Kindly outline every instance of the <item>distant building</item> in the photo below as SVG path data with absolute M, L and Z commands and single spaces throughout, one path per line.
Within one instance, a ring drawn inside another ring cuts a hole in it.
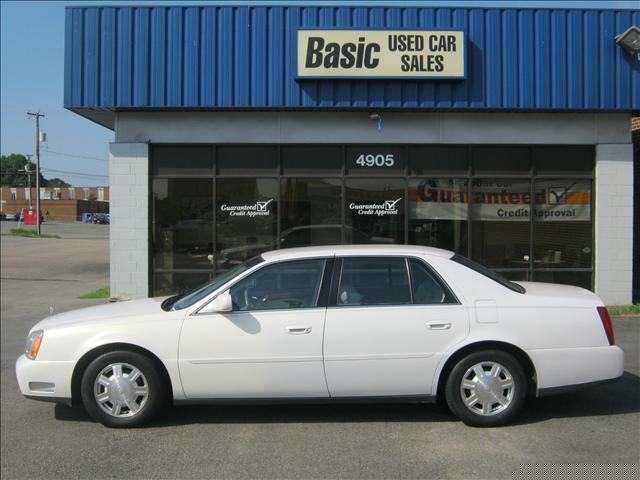
M 40 192 L 40 204 L 45 220 L 66 221 L 80 221 L 83 213 L 109 213 L 109 187 L 41 187 Z M 28 209 L 30 205 L 35 209 L 36 197 L 36 188 L 5 186 L 0 186 L 0 211 L 7 213 L 19 211 L 24 208 Z

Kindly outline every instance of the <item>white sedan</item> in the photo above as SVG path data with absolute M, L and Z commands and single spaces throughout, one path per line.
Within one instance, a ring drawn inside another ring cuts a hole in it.
M 372 400 L 427 402 L 443 397 L 453 413 L 470 426 L 498 426 L 510 421 L 519 412 L 527 395 L 541 396 L 620 377 L 623 372 L 623 351 L 615 345 L 611 322 L 602 301 L 590 291 L 575 287 L 542 283 L 510 282 L 463 257 L 444 250 L 416 246 L 358 245 L 288 249 L 265 253 L 185 295 L 161 299 L 153 298 L 98 306 L 51 316 L 35 325 L 28 335 L 25 354 L 17 360 L 16 371 L 21 393 L 33 399 L 83 404 L 92 417 L 110 427 L 138 426 L 149 421 L 165 403 L 226 402 L 253 400 L 337 401 Z

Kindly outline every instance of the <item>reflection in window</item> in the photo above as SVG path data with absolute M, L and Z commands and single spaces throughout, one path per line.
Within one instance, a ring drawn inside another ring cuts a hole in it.
M 539 181 L 534 182 L 534 189 L 533 264 L 533 268 L 542 268 L 591 267 L 592 255 L 591 192 L 591 180 L 582 180 L 560 179 Z
M 282 221 L 280 247 L 285 248 L 318 245 L 333 245 L 342 243 L 342 229 L 341 208 L 342 204 L 341 191 L 341 179 L 287 179 L 282 181 Z
M 366 243 L 383 244 L 404 243 L 404 228 L 405 194 L 404 190 L 405 182 L 400 179 L 349 179 L 345 181 L 346 189 L 345 214 L 346 218 L 345 243 Z
M 472 226 L 472 259 L 490 268 L 528 268 L 529 264 L 530 206 L 530 180 L 491 179 L 473 180 L 472 187 L 472 206 L 471 210 Z
M 353 306 L 364 305 L 398 305 L 411 303 L 411 295 L 405 258 L 401 257 L 388 258 L 362 257 L 344 258 L 338 292 L 337 305 Z
M 157 179 L 153 179 L 153 243 L 154 267 L 161 269 L 178 269 L 183 268 L 212 269 L 213 265 L 209 257 L 213 252 L 213 227 L 212 180 L 208 179 Z
M 236 179 L 218 179 L 216 185 L 216 213 L 217 217 L 216 266 L 217 270 L 226 270 L 251 258 L 263 252 L 276 248 L 278 188 L 278 179 Z
M 281 309 L 308 308 L 316 306 L 325 263 L 325 259 L 313 259 L 278 263 L 264 267 L 244 278 L 230 288 L 234 311 L 247 311 Z
M 168 296 L 178 294 L 182 294 L 194 289 L 199 286 L 210 281 L 211 275 L 205 272 L 164 272 L 160 273 L 155 273 L 153 277 L 153 296 Z
M 409 181 L 409 244 L 431 246 L 461 252 L 466 252 L 468 231 L 468 179 L 416 179 Z
M 587 289 L 593 289 L 592 280 L 592 272 L 568 271 L 534 271 L 534 281 L 539 282 L 554 283 L 578 286 Z

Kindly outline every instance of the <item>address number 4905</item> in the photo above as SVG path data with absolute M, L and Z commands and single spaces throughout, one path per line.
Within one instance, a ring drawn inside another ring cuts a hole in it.
M 395 164 L 394 154 L 388 154 L 384 155 L 382 154 L 362 154 L 358 156 L 355 163 L 362 167 L 391 167 Z

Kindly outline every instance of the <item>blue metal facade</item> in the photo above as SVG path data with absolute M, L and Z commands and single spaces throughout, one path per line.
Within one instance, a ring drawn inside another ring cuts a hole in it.
M 640 11 L 593 10 L 507 9 L 391 7 L 314 7 L 298 6 L 69 7 L 66 11 L 64 104 L 69 109 L 247 109 L 379 109 L 640 110 L 640 62 L 615 45 L 614 36 L 632 25 L 640 25 Z M 464 80 L 295 80 L 295 34 L 298 27 L 412 28 L 417 29 L 456 28 L 468 32 L 468 78 Z

